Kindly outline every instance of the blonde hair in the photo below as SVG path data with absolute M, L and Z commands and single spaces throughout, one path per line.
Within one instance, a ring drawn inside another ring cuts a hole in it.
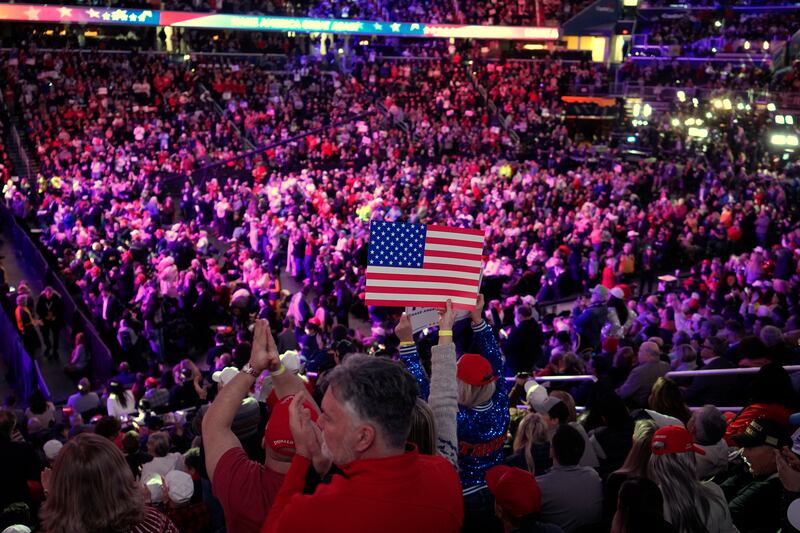
M 467 408 L 473 408 L 489 401 L 494 394 L 496 386 L 495 381 L 486 385 L 470 385 L 458 379 L 458 403 Z
M 108 439 L 92 433 L 82 433 L 67 442 L 57 456 L 54 463 L 51 476 L 49 494 L 42 507 L 40 514 L 42 528 L 45 533 L 99 533 L 109 531 L 126 531 L 143 520 L 145 513 L 144 497 L 121 451 Z
M 535 473 L 535 465 L 532 450 L 533 444 L 541 444 L 549 442 L 547 425 L 540 414 L 533 412 L 529 412 L 521 421 L 515 435 L 512 448 L 514 453 L 523 452 L 525 458 L 526 466 L 529 472 Z
M 653 436 L 658 428 L 655 422 L 651 420 L 644 419 L 636 421 L 632 439 L 632 446 L 622 465 L 616 472 L 622 474 L 632 477 L 650 478 L 649 471 L 649 463 L 651 455 L 651 446 Z
M 428 403 L 418 397 L 411 416 L 411 427 L 408 440 L 416 445 L 420 454 L 429 455 L 436 455 L 437 451 L 436 444 L 436 428 L 434 415 Z

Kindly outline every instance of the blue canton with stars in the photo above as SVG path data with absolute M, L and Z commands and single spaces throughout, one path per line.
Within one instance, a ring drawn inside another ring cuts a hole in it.
M 426 225 L 420 224 L 393 222 L 373 221 L 370 226 L 370 239 L 368 257 L 368 265 L 407 268 L 422 268 L 424 261 L 424 253 L 426 234 Z

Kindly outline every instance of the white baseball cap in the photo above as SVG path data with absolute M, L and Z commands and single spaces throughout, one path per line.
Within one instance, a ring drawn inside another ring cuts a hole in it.
M 230 366 L 218 371 L 217 371 L 212 374 L 212 379 L 214 382 L 222 384 L 223 386 L 228 384 L 237 374 L 238 376 L 239 370 L 235 367 Z
M 166 474 L 165 480 L 168 490 L 168 497 L 173 503 L 180 504 L 190 501 L 194 493 L 194 483 L 190 475 L 182 471 L 174 470 Z

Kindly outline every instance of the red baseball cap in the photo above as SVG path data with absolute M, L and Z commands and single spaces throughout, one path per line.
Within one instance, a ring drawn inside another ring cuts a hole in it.
M 682 426 L 667 426 L 659 429 L 654 434 L 651 445 L 651 450 L 653 455 L 661 455 L 692 452 L 705 455 L 705 450 L 695 444 L 692 436 L 686 428 Z
M 619 338 L 615 336 L 605 338 L 602 342 L 602 347 L 603 351 L 607 353 L 612 354 L 616 353 L 617 349 L 619 345 Z
M 270 415 L 268 423 L 265 429 L 264 437 L 266 445 L 276 453 L 288 457 L 292 457 L 295 450 L 295 446 L 289 424 L 289 408 L 294 396 L 290 395 L 285 397 L 279 402 L 275 406 Z M 317 411 L 311 403 L 305 401 L 303 406 L 310 410 L 312 421 L 316 422 L 319 416 Z
M 472 353 L 466 353 L 458 360 L 457 367 L 457 378 L 470 385 L 479 386 L 487 385 L 493 382 L 497 379 L 489 361 L 480 355 Z
M 147 377 L 145 381 L 145 387 L 148 388 L 155 387 L 159 384 L 159 380 L 157 378 L 153 377 Z
M 502 465 L 498 465 L 487 470 L 486 475 L 487 486 L 495 498 L 497 505 L 502 509 L 504 514 L 508 514 L 515 518 L 519 518 L 540 510 L 541 506 L 541 490 L 533 475 L 529 472 L 518 468 Z

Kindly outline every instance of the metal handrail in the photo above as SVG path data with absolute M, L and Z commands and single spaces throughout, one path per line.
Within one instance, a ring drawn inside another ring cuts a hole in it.
M 557 382 L 586 381 L 598 382 L 598 378 L 593 375 L 561 375 L 559 376 L 542 376 L 538 377 L 534 376 L 530 378 L 538 382 L 550 382 L 548 381 Z M 508 382 L 513 382 L 517 379 L 514 377 L 507 377 L 504 379 Z
M 707 376 L 724 375 L 737 375 L 758 373 L 761 369 L 758 367 L 747 367 L 743 368 L 716 369 L 708 370 L 678 371 L 667 372 L 666 377 L 673 378 Z M 788 365 L 782 367 L 788 372 L 800 371 L 800 365 Z
M 731 406 L 727 407 L 716 407 L 721 412 L 732 412 L 737 413 L 743 410 L 745 408 L 741 406 Z M 526 404 L 520 404 L 515 406 L 519 410 L 530 410 L 530 406 Z M 576 412 L 583 412 L 587 410 L 587 406 L 576 406 L 575 408 Z M 690 406 L 688 407 L 692 412 L 697 411 L 703 408 L 705 406 Z

